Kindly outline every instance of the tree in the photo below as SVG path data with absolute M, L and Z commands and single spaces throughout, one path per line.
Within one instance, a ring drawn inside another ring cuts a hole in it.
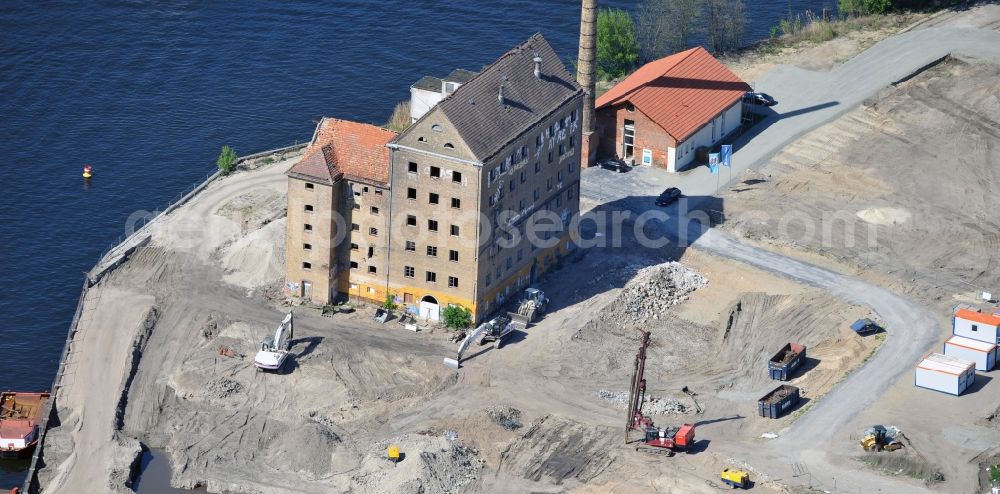
M 389 311 L 394 311 L 398 307 L 395 302 L 395 298 L 391 293 L 387 293 L 386 298 L 383 304 L 383 308 Z
M 842 15 L 879 15 L 887 13 L 892 9 L 892 0 L 838 0 L 838 8 Z
M 455 304 L 450 304 L 442 310 L 442 316 L 447 327 L 457 329 L 467 328 L 471 323 L 471 311 L 462 306 Z
M 607 79 L 611 79 L 623 76 L 634 66 L 638 59 L 638 46 L 636 42 L 633 23 L 630 15 L 622 9 L 601 9 L 597 17 L 597 32 L 596 61 L 598 76 Z
M 236 165 L 238 158 L 234 149 L 229 146 L 223 146 L 220 154 L 217 160 L 218 169 L 225 175 L 227 175 L 235 171 Z
M 742 44 L 745 26 L 745 12 L 743 0 L 705 0 L 705 34 L 710 50 L 714 53 L 721 53 L 739 48 Z
M 640 5 L 637 11 L 636 31 L 637 41 L 640 46 L 643 61 L 650 61 L 688 48 L 692 36 L 697 30 L 698 21 L 702 14 L 703 0 L 644 0 Z

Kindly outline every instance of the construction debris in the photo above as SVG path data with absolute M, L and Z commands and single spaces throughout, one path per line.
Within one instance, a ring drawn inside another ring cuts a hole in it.
M 516 430 L 522 427 L 521 416 L 521 411 L 515 408 L 508 406 L 491 406 L 486 409 L 487 416 L 495 423 L 508 430 Z
M 644 411 L 651 415 L 680 414 L 684 414 L 689 412 L 688 407 L 683 403 L 674 399 L 646 396 L 643 405 Z M 623 410 L 627 408 L 628 400 L 628 393 L 621 391 L 611 391 L 602 389 L 596 393 L 601 399 L 613 403 L 615 407 Z
M 690 293 L 706 285 L 708 279 L 678 262 L 669 262 L 640 269 L 636 274 L 624 287 L 615 301 L 610 304 L 604 316 L 606 320 L 615 321 L 623 327 L 635 327 L 647 324 L 650 319 L 658 319 L 669 308 L 685 301 Z

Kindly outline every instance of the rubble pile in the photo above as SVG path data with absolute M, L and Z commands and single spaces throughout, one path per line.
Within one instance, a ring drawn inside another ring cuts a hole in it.
M 522 427 L 521 416 L 521 411 L 515 408 L 508 406 L 498 406 L 487 407 L 486 412 L 487 416 L 495 423 L 508 430 L 512 431 Z
M 646 396 L 642 407 L 644 414 L 649 415 L 683 414 L 688 412 L 688 407 L 683 403 L 675 399 Z M 602 389 L 597 392 L 598 396 L 603 400 L 610 402 L 617 408 L 624 410 L 628 407 L 628 393 L 621 391 L 611 391 Z
M 614 302 L 609 305 L 605 315 L 605 320 L 614 321 L 624 327 L 645 325 L 649 319 L 657 319 L 669 308 L 686 300 L 690 293 L 706 285 L 708 279 L 678 262 L 669 262 L 641 269 L 624 287 Z
M 206 394 L 209 396 L 222 399 L 223 398 L 227 398 L 240 393 L 245 388 L 242 384 L 236 381 L 226 378 L 218 378 L 210 381 L 206 383 Z

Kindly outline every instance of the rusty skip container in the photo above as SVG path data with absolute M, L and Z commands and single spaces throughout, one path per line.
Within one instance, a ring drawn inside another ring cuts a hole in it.
M 788 343 L 777 353 L 769 360 L 768 365 L 769 375 L 772 380 L 786 381 L 790 380 L 797 368 L 801 366 L 806 356 L 806 346 L 795 343 Z
M 794 407 L 800 400 L 800 391 L 797 387 L 783 384 L 774 389 L 759 400 L 758 405 L 759 413 L 761 417 L 777 419 L 782 416 Z

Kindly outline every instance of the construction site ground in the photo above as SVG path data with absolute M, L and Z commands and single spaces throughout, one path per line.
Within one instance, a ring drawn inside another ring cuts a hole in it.
M 971 492 L 978 483 L 972 469 L 996 453 L 998 388 L 987 375 L 962 399 L 913 387 L 911 374 L 893 374 L 893 385 L 866 409 L 854 410 L 833 443 L 805 438 L 776 451 L 764 434 L 784 435 L 847 376 L 871 358 L 892 359 L 877 348 L 888 343 L 885 335 L 857 336 L 848 327 L 856 318 L 879 316 L 824 289 L 695 248 L 644 248 L 626 233 L 620 246 L 590 248 L 569 260 L 539 283 L 552 302 L 545 317 L 500 348 L 474 347 L 458 372 L 441 365 L 457 348 L 442 328 L 408 331 L 395 320 L 378 325 L 367 308 L 327 319 L 313 309 L 298 307 L 292 360 L 282 373 L 257 373 L 251 361 L 257 346 L 288 311 L 279 292 L 283 270 L 285 161 L 220 179 L 164 220 L 150 242 L 90 290 L 63 386 L 57 392 L 58 426 L 49 431 L 40 476 L 44 492 L 126 492 L 142 447 L 167 450 L 176 487 L 206 486 L 210 492 L 626 492 L 709 493 L 721 488 L 718 472 L 727 465 L 751 469 L 757 489 L 805 493 L 813 473 L 796 466 L 822 448 L 838 471 L 893 472 L 902 478 L 869 483 L 908 491 Z M 996 69 L 992 65 L 960 59 L 946 61 L 804 138 L 722 197 L 726 221 L 719 227 L 748 243 L 889 288 L 932 308 L 945 339 L 951 305 L 974 296 L 974 289 L 950 289 L 960 283 L 995 284 L 996 224 L 988 212 L 996 207 Z M 647 366 L 648 409 L 670 410 L 653 417 L 659 425 L 699 424 L 694 451 L 671 458 L 638 452 L 624 442 L 625 404 L 639 329 L 653 333 Z M 793 203 L 807 216 L 843 208 L 879 229 L 878 252 L 822 247 L 743 218 L 746 211 L 784 212 Z M 780 420 L 758 418 L 756 400 L 780 384 L 767 377 L 767 359 L 790 340 L 807 345 L 809 359 L 789 383 L 803 389 L 803 402 Z M 869 469 L 856 440 L 875 423 L 899 426 L 911 442 L 898 460 Z M 405 458 L 397 466 L 384 459 L 388 444 L 398 444 Z M 616 205 L 588 198 L 581 206 L 598 210 Z M 220 345 L 247 355 L 242 359 L 218 355 Z M 923 476 L 941 472 L 945 481 L 925 485 Z M 698 394 L 699 415 L 683 386 Z M 889 338 L 907 338 L 900 328 L 889 328 Z

